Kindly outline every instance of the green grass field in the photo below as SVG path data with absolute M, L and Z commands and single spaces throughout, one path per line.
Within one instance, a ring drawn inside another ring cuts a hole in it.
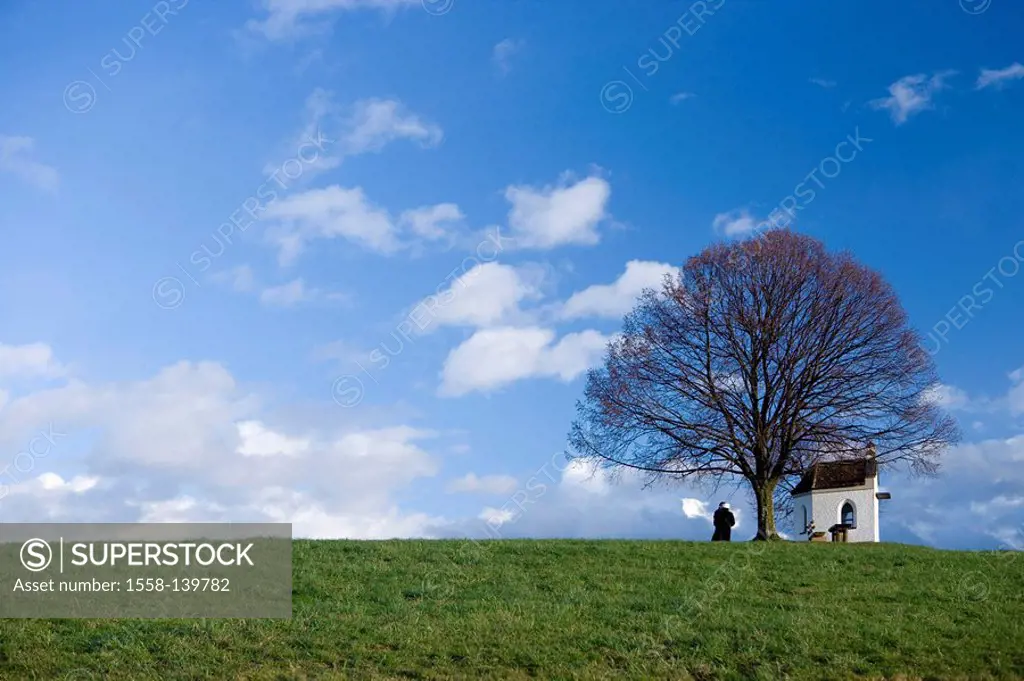
M 897 545 L 846 545 L 736 542 L 731 544 L 631 541 L 455 541 L 325 542 L 298 541 L 294 551 L 294 613 L 293 620 L 5 620 L 0 623 L 0 679 L 333 679 L 538 678 L 561 679 L 843 679 L 847 678 L 1024 679 L 1024 562 L 1014 553 L 949 552 Z

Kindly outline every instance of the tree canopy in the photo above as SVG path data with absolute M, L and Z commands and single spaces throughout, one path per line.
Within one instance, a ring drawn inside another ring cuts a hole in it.
M 873 442 L 880 465 L 905 464 L 916 472 L 935 473 L 942 452 L 960 438 L 955 421 L 932 399 L 938 380 L 932 357 L 921 349 L 921 341 L 892 287 L 876 272 L 857 262 L 849 253 L 829 253 L 819 240 L 787 230 L 771 230 L 740 242 L 713 245 L 687 261 L 676 276 L 668 276 L 661 290 L 645 292 L 625 320 L 622 333 L 610 344 L 604 365 L 591 371 L 569 437 L 571 455 L 644 471 L 654 478 L 729 477 L 749 481 L 758 509 L 758 538 L 776 537 L 774 499 L 814 462 L 858 455 Z

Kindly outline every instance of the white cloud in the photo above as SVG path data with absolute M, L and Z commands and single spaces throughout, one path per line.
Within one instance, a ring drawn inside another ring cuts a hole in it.
M 318 239 L 342 238 L 372 252 L 389 255 L 416 244 L 418 239 L 437 239 L 436 232 L 462 214 L 454 204 L 442 204 L 422 207 L 405 211 L 397 223 L 387 209 L 372 203 L 361 187 L 347 188 L 336 185 L 294 194 L 269 205 L 262 217 L 270 225 L 266 232 L 266 239 L 278 248 L 278 263 L 284 266 L 292 265 L 305 249 L 308 242 Z M 431 233 L 429 237 L 415 230 Z
M 562 478 L 560 482 L 560 487 L 562 491 L 570 495 L 582 492 L 587 495 L 606 496 L 612 491 L 613 483 L 608 471 L 592 461 L 577 459 L 568 462 L 562 473 Z
M 44 451 L 31 461 L 0 461 L 4 474 L 0 487 L 6 521 L 95 522 L 292 522 L 297 536 L 362 538 L 460 536 L 486 536 L 488 525 L 504 536 L 709 538 L 709 512 L 718 501 L 687 482 L 644 489 L 642 474 L 631 471 L 612 472 L 584 461 L 566 463 L 561 452 L 517 486 L 508 475 L 468 475 L 450 483 L 449 489 L 509 495 L 506 500 L 453 520 L 402 507 L 396 500 L 403 489 L 437 475 L 438 463 L 425 447 L 437 434 L 407 425 L 364 427 L 350 420 L 339 428 L 334 408 L 321 412 L 304 404 L 299 422 L 266 410 L 263 397 L 240 385 L 223 366 L 210 362 L 178 362 L 143 380 L 93 385 L 76 379 L 10 399 L 0 412 L 0 451 Z M 949 451 L 942 474 L 936 479 L 908 479 L 884 468 L 882 484 L 894 497 L 882 506 L 882 536 L 885 541 L 925 541 L 951 548 L 980 548 L 1024 542 L 1024 435 L 965 444 Z M 740 509 L 737 538 L 751 535 L 749 504 Z M 42 438 L 27 446 L 35 431 L 52 423 L 52 448 Z M 551 336 L 526 363 L 535 369 L 534 355 L 552 354 L 555 345 Z M 1024 379 L 1024 368 L 1010 374 L 1013 381 Z
M 738 520 L 733 540 L 742 540 L 753 534 L 751 499 L 745 488 L 720 495 L 708 487 L 685 481 L 645 487 L 646 478 L 639 472 L 626 469 L 613 472 L 584 461 L 565 462 L 560 454 L 539 468 L 504 504 L 494 504 L 483 509 L 476 520 L 451 522 L 437 529 L 444 536 L 557 537 L 605 537 L 710 539 L 712 512 L 720 500 L 731 501 Z M 908 478 L 885 467 L 882 473 L 883 488 L 892 493 L 892 499 L 881 503 L 882 541 L 937 544 L 949 548 L 993 548 L 999 544 L 1020 548 L 1024 543 L 1024 504 L 1021 493 L 1024 483 L 1024 435 L 1009 439 L 977 443 L 955 448 L 946 457 L 944 473 L 934 479 Z M 786 521 L 780 517 L 780 529 L 786 530 Z
M 314 539 L 341 538 L 368 540 L 418 537 L 433 538 L 431 527 L 439 523 L 441 519 L 421 512 L 405 513 L 396 506 L 361 512 L 347 511 L 332 511 L 327 504 L 304 494 L 282 489 L 262 503 L 261 512 L 270 522 L 292 522 L 295 535 Z
M 713 514 L 708 503 L 696 498 L 681 498 L 683 515 L 687 518 L 701 518 L 709 521 L 713 521 Z
M 218 272 L 211 275 L 211 279 L 219 283 L 227 283 L 235 292 L 248 292 L 253 290 L 256 284 L 254 274 L 252 268 L 247 265 L 240 265 L 225 271 Z
M 265 306 L 282 308 L 295 306 L 302 303 L 319 302 L 350 303 L 352 298 L 347 294 L 327 291 L 307 286 L 304 279 L 298 278 L 276 286 L 259 286 L 251 266 L 241 265 L 228 270 L 217 272 L 211 275 L 211 280 L 230 286 L 233 291 L 243 293 L 258 291 L 259 301 Z
M 134 383 L 92 386 L 75 379 L 58 387 L 36 391 L 10 401 L 0 415 L 0 441 L 21 444 L 26 432 L 52 423 L 59 432 L 72 434 L 78 429 L 97 429 L 101 434 L 97 448 L 104 465 L 117 466 L 127 462 L 156 467 L 168 465 L 181 469 L 206 467 L 227 442 L 233 451 L 237 435 L 234 422 L 242 418 L 249 407 L 246 397 L 238 393 L 233 378 L 218 364 L 180 362 L 162 369 L 155 377 Z M 51 454 L 48 461 L 52 462 L 59 458 Z
M 346 294 L 335 292 L 325 292 L 320 289 L 307 287 L 303 279 L 299 278 L 278 286 L 265 288 L 260 295 L 260 302 L 266 306 L 277 307 L 291 307 L 302 303 L 316 301 L 349 302 L 350 298 Z
M 237 518 L 246 518 L 250 522 L 280 522 L 292 524 L 294 536 L 314 539 L 341 538 L 362 540 L 419 537 L 431 537 L 429 528 L 443 520 L 420 513 L 403 513 L 395 505 L 377 510 L 336 510 L 329 504 L 307 493 L 279 487 L 266 487 L 252 495 L 252 499 L 240 505 L 225 505 L 185 495 L 164 500 L 138 504 L 138 522 L 152 523 L 219 522 L 240 522 Z
M 592 176 L 574 183 L 565 175 L 556 185 L 539 188 L 527 186 L 509 186 L 505 192 L 505 197 L 512 205 L 509 215 L 509 225 L 513 236 L 519 246 L 525 248 L 548 249 L 567 244 L 588 245 L 598 244 L 600 237 L 596 227 L 607 217 L 607 205 L 611 191 L 609 183 L 600 177 Z
M 66 482 L 61 476 L 51 472 L 44 472 L 36 477 L 18 483 L 8 488 L 7 493 L 13 495 L 73 494 L 81 494 L 95 488 L 100 482 L 100 478 L 96 476 L 75 476 Z
M 289 425 L 264 412 L 260 397 L 241 389 L 230 374 L 218 364 L 180 362 L 143 381 L 94 385 L 76 381 L 13 399 L 0 413 L 0 449 L 13 452 L 25 446 L 34 429 L 51 422 L 60 427 L 52 448 L 39 439 L 34 451 L 45 451 L 45 457 L 8 466 L 0 487 L 7 522 L 34 520 L 108 522 L 158 521 L 293 522 L 297 536 L 347 536 L 358 538 L 425 536 L 440 519 L 400 508 L 393 498 L 396 491 L 419 479 L 437 475 L 437 462 L 419 444 L 435 434 L 405 425 L 362 429 L 350 421 L 340 429 L 332 409 L 319 418 Z M 37 469 L 44 461 L 48 469 L 41 473 Z M 74 468 L 70 476 L 62 468 Z
M 1024 366 L 1006 375 L 1011 384 L 1006 394 L 994 397 L 982 395 L 971 396 L 965 391 L 954 386 L 941 384 L 934 387 L 926 393 L 925 398 L 948 410 L 969 413 L 1008 414 L 1012 416 L 1024 414 Z
M 909 117 L 919 112 L 933 108 L 932 100 L 935 94 L 949 86 L 944 81 L 957 72 L 954 71 L 937 72 L 930 76 L 926 74 L 917 74 L 904 77 L 889 86 L 889 97 L 873 100 L 868 104 L 873 108 L 880 110 L 888 110 L 893 121 L 897 126 L 905 123 Z
M 500 327 L 477 331 L 470 338 L 450 352 L 444 364 L 440 392 L 441 396 L 460 396 L 474 391 L 487 392 L 519 380 L 542 377 L 557 378 L 565 382 L 571 381 L 602 360 L 609 338 L 593 330 L 569 334 L 555 342 L 555 331 L 538 327 Z
M 446 491 L 452 493 L 511 494 L 517 487 L 517 482 L 514 477 L 506 475 L 492 475 L 478 476 L 473 473 L 469 473 L 464 476 L 453 480 L 446 486 Z
M 925 398 L 943 408 L 951 410 L 962 409 L 968 405 L 970 400 L 966 392 L 954 386 L 939 384 L 930 389 L 926 394 Z
M 522 49 L 524 45 L 524 41 L 507 38 L 494 45 L 492 59 L 502 74 L 507 74 L 511 69 L 511 58 Z
M 268 456 L 296 456 L 305 452 L 310 448 L 310 440 L 306 438 L 294 438 L 271 430 L 258 420 L 250 420 L 237 423 L 238 434 L 240 442 L 236 451 L 243 456 L 263 457 Z
M 315 361 L 341 361 L 348 362 L 364 360 L 368 359 L 368 351 L 361 349 L 347 340 L 336 340 L 315 347 L 311 353 L 311 358 Z
M 344 11 L 365 10 L 375 10 L 387 12 L 393 12 L 399 9 L 420 4 L 420 0 L 262 0 L 262 7 L 267 13 L 266 19 L 258 20 L 249 20 L 246 25 L 247 29 L 272 41 L 284 41 L 324 32 L 329 30 L 332 17 Z
M 138 522 L 145 523 L 179 523 L 202 522 L 201 518 L 208 518 L 215 514 L 221 514 L 225 512 L 225 507 L 212 502 L 204 502 L 187 495 L 156 501 L 144 501 L 136 503 L 140 510 L 140 518 Z
M 901 541 L 907 538 L 949 548 L 992 548 L 999 543 L 1004 543 L 1024 526 L 1024 508 L 1019 501 L 1024 487 L 1024 434 L 1008 438 L 966 443 L 953 448 L 943 457 L 941 472 L 937 478 L 921 480 L 889 475 L 885 480 L 885 488 L 892 491 L 893 499 L 882 506 L 882 541 Z
M 998 89 L 1003 87 L 1012 81 L 1024 78 L 1024 65 L 1016 62 L 1002 69 L 982 69 L 976 83 L 976 89 L 980 89 L 991 87 Z
M 987 501 L 980 502 L 972 501 L 970 505 L 970 510 L 978 515 L 989 516 L 995 513 L 1014 509 L 1020 507 L 1024 508 L 1024 496 L 1018 495 L 1013 496 L 999 495 Z
M 834 88 L 837 84 L 835 81 L 827 79 L 813 77 L 809 79 L 810 84 L 811 83 L 827 89 Z
M 1016 415 L 1024 414 L 1024 366 L 1008 375 L 1013 384 L 1008 393 L 1007 398 L 1008 406 L 1011 414 Z
M 417 115 L 408 111 L 401 102 L 391 99 L 366 99 L 356 103 L 353 115 L 347 122 L 344 140 L 347 153 L 352 155 L 379 151 L 390 142 L 401 139 L 414 141 L 425 147 L 437 146 L 443 138 L 443 131 L 438 125 L 422 119 Z
M 380 151 L 393 142 L 404 140 L 416 143 L 423 148 L 435 147 L 443 138 L 443 131 L 440 126 L 412 112 L 399 100 L 374 98 L 358 100 L 350 107 L 345 107 L 336 102 L 334 93 L 318 87 L 310 94 L 305 103 L 305 114 L 302 126 L 273 162 L 265 163 L 264 172 L 274 181 L 276 186 L 292 190 L 302 181 L 307 181 L 318 174 L 337 167 L 348 157 Z M 284 165 L 288 159 L 301 163 L 299 174 Z
M 695 512 L 712 504 L 695 497 L 684 501 L 684 511 L 680 512 L 679 492 L 697 494 L 696 489 L 685 483 L 662 487 L 645 487 L 643 476 L 635 471 L 625 470 L 615 474 L 588 461 L 575 460 L 566 462 L 560 453 L 540 467 L 536 473 L 501 505 L 484 507 L 475 519 L 450 522 L 435 529 L 444 536 L 562 538 L 666 538 L 709 539 L 712 531 L 710 516 Z M 743 513 L 737 514 L 737 531 L 753 533 Z
M 37 478 L 44 490 L 54 490 L 67 491 L 78 494 L 89 490 L 95 487 L 100 482 L 100 478 L 96 476 L 75 476 L 67 481 L 53 473 L 45 473 Z
M 740 371 L 729 373 L 715 373 L 713 377 L 715 385 L 720 391 L 737 393 L 745 391 L 746 383 Z
M 595 285 L 574 294 L 565 303 L 561 312 L 561 317 L 570 319 L 591 316 L 614 318 L 620 318 L 632 309 L 639 295 L 647 288 L 660 290 L 665 275 L 677 272 L 677 268 L 659 262 L 634 260 L 628 262 L 625 270 L 616 281 L 608 285 Z
M 303 279 L 300 278 L 279 286 L 266 288 L 262 291 L 260 297 L 260 301 L 265 305 L 286 307 L 294 305 L 308 299 L 310 295 L 305 286 Z
M 485 507 L 478 516 L 479 519 L 493 526 L 499 526 L 515 519 L 516 515 L 512 510 L 506 509 L 504 510 L 491 507 Z
M 745 236 L 754 232 L 760 222 L 745 209 L 738 209 L 724 213 L 717 214 L 713 220 L 712 225 L 713 231 L 730 237 L 735 236 Z
M 279 260 L 282 265 L 291 264 L 303 250 L 307 241 L 317 238 L 345 238 L 373 251 L 386 254 L 396 251 L 399 246 L 397 231 L 387 211 L 371 203 L 360 186 L 349 189 L 336 185 L 292 195 L 269 205 L 264 215 L 264 219 L 278 222 L 278 227 L 268 231 L 268 237 L 279 247 Z
M 399 222 L 406 227 L 415 236 L 432 241 L 451 237 L 455 228 L 465 217 L 457 205 L 452 203 L 444 203 L 405 211 L 399 217 Z
M 67 370 L 54 357 L 52 349 L 49 345 L 42 343 L 34 343 L 18 346 L 6 345 L 0 342 L 0 379 L 9 378 L 41 377 L 45 378 L 61 376 Z
M 1015 551 L 1024 551 L 1024 525 L 1015 527 L 1005 526 L 996 528 L 989 534 L 1000 542 L 998 549 L 1004 551 L 1007 549 L 1011 549 Z
M 696 96 L 694 93 L 686 92 L 679 92 L 674 94 L 670 98 L 670 103 L 674 104 L 678 104 L 683 102 Z
M 524 266 L 518 268 L 494 262 L 489 262 L 474 266 L 452 282 L 447 288 L 423 300 L 415 306 L 410 316 L 423 331 L 430 331 L 442 325 L 485 327 L 516 320 L 522 316 L 519 304 L 525 300 L 540 298 L 540 287 L 544 274 L 540 269 Z
M 59 184 L 59 175 L 56 169 L 31 158 L 34 145 L 34 139 L 26 136 L 10 136 L 0 134 L 0 172 L 6 172 L 17 176 L 36 187 L 46 191 L 55 191 Z
M 319 173 L 339 166 L 342 162 L 345 150 L 339 146 L 338 134 L 344 134 L 344 127 L 339 121 L 341 107 L 334 101 L 333 94 L 321 88 L 316 88 L 305 100 L 305 114 L 303 126 L 283 151 L 285 158 L 296 158 L 302 163 L 300 177 L 304 174 L 306 181 Z M 283 161 L 279 158 L 272 163 L 268 162 L 264 168 L 264 173 L 271 177 L 284 172 Z M 294 185 L 300 178 L 292 177 L 293 171 L 289 170 L 286 183 L 281 183 L 280 177 L 274 180 L 280 184 Z

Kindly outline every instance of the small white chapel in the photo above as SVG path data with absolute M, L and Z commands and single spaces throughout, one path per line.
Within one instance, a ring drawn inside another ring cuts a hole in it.
M 870 445 L 863 456 L 858 458 L 819 462 L 812 465 L 792 491 L 794 517 L 800 538 L 819 541 L 879 542 L 879 501 L 890 498 L 890 493 L 880 491 L 878 484 L 878 467 L 874 445 Z

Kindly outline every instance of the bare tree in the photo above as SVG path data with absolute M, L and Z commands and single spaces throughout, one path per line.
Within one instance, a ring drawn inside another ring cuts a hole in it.
M 903 464 L 918 473 L 935 473 L 941 453 L 959 439 L 957 425 L 932 398 L 938 381 L 931 356 L 923 350 L 894 291 L 881 275 L 856 262 L 849 253 L 829 253 L 820 241 L 786 230 L 772 230 L 742 242 L 715 245 L 689 259 L 678 275 L 667 277 L 662 290 L 645 292 L 625 320 L 623 334 L 610 344 L 605 365 L 591 372 L 569 436 L 570 455 L 646 472 L 652 479 L 745 479 L 751 487 L 757 506 L 757 539 L 776 539 L 775 496 L 818 460 L 846 458 L 874 442 L 879 465 Z

